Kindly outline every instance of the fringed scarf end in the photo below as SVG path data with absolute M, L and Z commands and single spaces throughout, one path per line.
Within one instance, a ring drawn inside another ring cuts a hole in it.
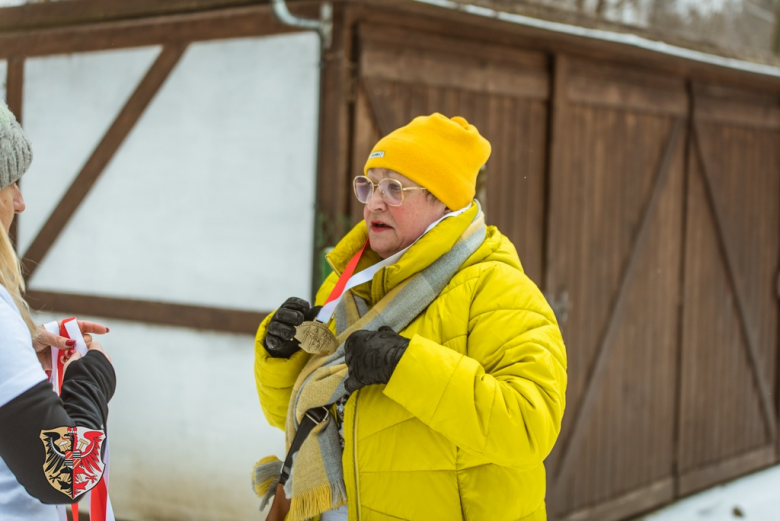
M 340 506 L 347 504 L 347 497 L 346 486 L 343 480 L 335 484 L 331 484 L 331 508 L 337 508 Z
M 274 497 L 281 473 L 283 464 L 276 456 L 269 456 L 262 459 L 256 463 L 252 475 L 252 485 L 256 495 L 262 499 L 260 509 L 262 510 L 270 501 Z
M 326 484 L 303 494 L 297 495 L 292 497 L 290 511 L 287 518 L 288 521 L 304 521 L 339 506 L 339 504 L 334 505 L 332 499 L 336 493 L 335 488 L 330 484 Z M 344 500 L 342 504 L 346 504 L 346 494 L 344 494 Z

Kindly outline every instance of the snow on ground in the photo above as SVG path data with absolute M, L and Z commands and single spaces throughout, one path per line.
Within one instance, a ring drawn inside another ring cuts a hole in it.
M 667 507 L 640 518 L 645 521 L 733 521 L 737 520 L 760 521 L 780 521 L 780 465 L 778 465 L 683 499 Z

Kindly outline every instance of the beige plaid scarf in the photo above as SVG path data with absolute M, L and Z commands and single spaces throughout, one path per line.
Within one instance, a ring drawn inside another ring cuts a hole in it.
M 402 330 L 432 302 L 468 258 L 484 241 L 486 230 L 483 213 L 479 210 L 472 222 L 450 250 L 422 271 L 395 287 L 368 311 L 362 300 L 348 292 L 334 311 L 339 348 L 331 355 L 313 356 L 303 369 L 293 389 L 286 424 L 286 447 L 290 447 L 299 426 L 307 411 L 315 407 L 331 405 L 345 396 L 344 383 L 347 377 L 347 367 L 344 362 L 344 343 L 350 334 L 358 330 L 376 330 L 387 325 L 397 332 Z M 303 521 L 347 503 L 342 464 L 342 451 L 336 422 L 330 416 L 326 421 L 314 427 L 295 456 L 289 479 L 283 488 L 292 505 L 287 519 L 291 521 Z M 253 485 L 258 496 L 262 498 L 261 510 L 275 494 L 283 463 L 273 455 L 261 460 L 255 467 Z

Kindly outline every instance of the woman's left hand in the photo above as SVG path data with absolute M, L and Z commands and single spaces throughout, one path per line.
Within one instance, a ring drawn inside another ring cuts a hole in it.
M 65 337 L 48 332 L 41 324 L 37 329 L 33 337 L 33 346 L 40 362 L 45 370 L 51 370 L 51 346 L 64 351 L 65 361 L 69 358 L 76 344 L 75 340 L 71 340 Z M 88 344 L 92 342 L 92 334 L 104 334 L 109 332 L 109 328 L 101 324 L 93 322 L 78 320 L 77 324 L 83 335 L 85 342 Z M 62 325 L 58 321 L 58 326 Z
M 388 383 L 395 369 L 410 343 L 408 339 L 396 333 L 389 326 L 381 326 L 378 331 L 359 330 L 352 333 L 347 339 L 345 345 L 345 362 L 348 368 L 348 377 L 345 381 L 345 391 L 351 393 L 367 385 Z

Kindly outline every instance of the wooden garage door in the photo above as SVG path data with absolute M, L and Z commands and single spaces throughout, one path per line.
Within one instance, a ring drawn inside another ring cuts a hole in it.
M 559 295 L 566 292 L 569 302 L 568 320 L 563 328 L 569 359 L 569 387 L 562 435 L 548 463 L 548 503 L 552 519 L 615 520 L 670 500 L 673 496 L 675 389 L 679 307 L 682 195 L 688 104 L 684 80 L 560 57 L 556 65 L 551 176 L 547 289 Z
M 690 153 L 686 235 L 679 448 L 680 491 L 683 495 L 775 462 L 776 420 L 775 405 L 777 354 L 777 288 L 780 210 L 780 100 L 753 93 L 741 93 L 711 85 L 699 85 L 694 88 L 694 130 Z
M 498 46 L 412 33 L 367 24 L 360 27 L 360 55 L 353 146 L 353 175 L 361 175 L 370 150 L 380 137 L 407 123 L 417 116 L 440 112 L 450 117 L 460 115 L 475 125 L 493 146 L 493 153 L 481 178 L 477 196 L 484 207 L 488 224 L 495 224 L 517 247 L 526 272 L 538 283 L 542 277 L 544 197 L 544 179 L 546 163 L 547 118 L 549 85 L 547 58 L 542 54 L 522 52 Z M 362 206 L 353 198 L 352 217 L 356 221 L 362 218 Z

